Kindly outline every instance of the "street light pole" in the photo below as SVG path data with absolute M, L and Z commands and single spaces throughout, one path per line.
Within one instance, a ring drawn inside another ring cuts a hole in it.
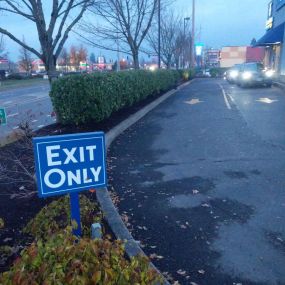
M 161 66 L 161 7 L 160 7 L 161 5 L 160 0 L 158 0 L 158 67 L 160 70 Z
M 195 68 L 195 56 L 194 52 L 195 44 L 195 0 L 192 0 L 192 35 L 191 52 L 191 67 L 194 68 Z
M 186 31 L 185 33 L 186 27 L 186 21 L 190 20 L 190 17 L 186 17 L 185 19 L 184 17 L 184 27 L 183 40 L 184 44 L 183 45 L 183 49 L 182 53 L 183 57 L 183 69 L 185 68 L 185 64 L 186 46 L 185 48 L 186 44 Z

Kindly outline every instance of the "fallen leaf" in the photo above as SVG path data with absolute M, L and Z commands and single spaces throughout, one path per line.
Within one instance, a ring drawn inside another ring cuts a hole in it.
M 152 259 L 163 259 L 164 257 L 160 255 L 158 255 L 156 253 L 150 254 L 149 258 L 150 257 Z
M 186 271 L 181 269 L 180 269 L 176 272 L 180 275 L 185 275 L 186 273 Z
M 197 271 L 201 274 L 205 274 L 205 271 L 201 269 L 202 270 L 199 270 Z
M 191 191 L 194 193 L 192 194 L 198 194 L 199 192 L 199 191 L 195 189 Z

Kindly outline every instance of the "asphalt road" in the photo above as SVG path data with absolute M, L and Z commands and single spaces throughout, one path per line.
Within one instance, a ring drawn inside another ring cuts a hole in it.
M 161 271 L 169 274 L 182 284 L 227 284 L 285 284 L 285 172 L 285 94 L 275 87 L 271 88 L 241 89 L 221 80 L 209 79 L 203 79 L 195 81 L 166 101 L 118 138 L 113 144 L 109 152 L 111 181 L 120 198 L 119 211 L 124 217 L 136 240 L 140 241 L 145 251 Z
M 17 88 L 1 91 L 0 92 L 0 108 L 5 108 L 7 116 L 7 126 L 0 126 L 0 142 L 4 142 L 8 136 L 9 136 L 19 129 L 19 124 L 26 122 L 28 122 L 31 128 L 35 130 L 49 124 L 53 124 L 56 120 L 52 113 L 53 111 L 52 105 L 48 93 L 50 89 L 48 82 L 45 84 L 36 85 L 34 86 Z

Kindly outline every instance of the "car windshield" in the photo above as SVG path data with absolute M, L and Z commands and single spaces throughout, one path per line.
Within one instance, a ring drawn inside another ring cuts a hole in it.
M 258 64 L 254 63 L 255 64 L 246 64 L 244 67 L 244 71 L 254 71 L 252 72 L 261 71 L 264 69 L 262 64 Z

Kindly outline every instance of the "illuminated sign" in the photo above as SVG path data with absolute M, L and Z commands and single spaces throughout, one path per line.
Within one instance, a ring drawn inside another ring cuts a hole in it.
M 269 18 L 266 22 L 266 29 L 268 30 L 272 28 L 273 26 L 273 17 Z
M 196 57 L 197 56 L 201 56 L 202 54 L 203 49 L 204 45 L 203 43 L 199 43 L 195 44 Z

